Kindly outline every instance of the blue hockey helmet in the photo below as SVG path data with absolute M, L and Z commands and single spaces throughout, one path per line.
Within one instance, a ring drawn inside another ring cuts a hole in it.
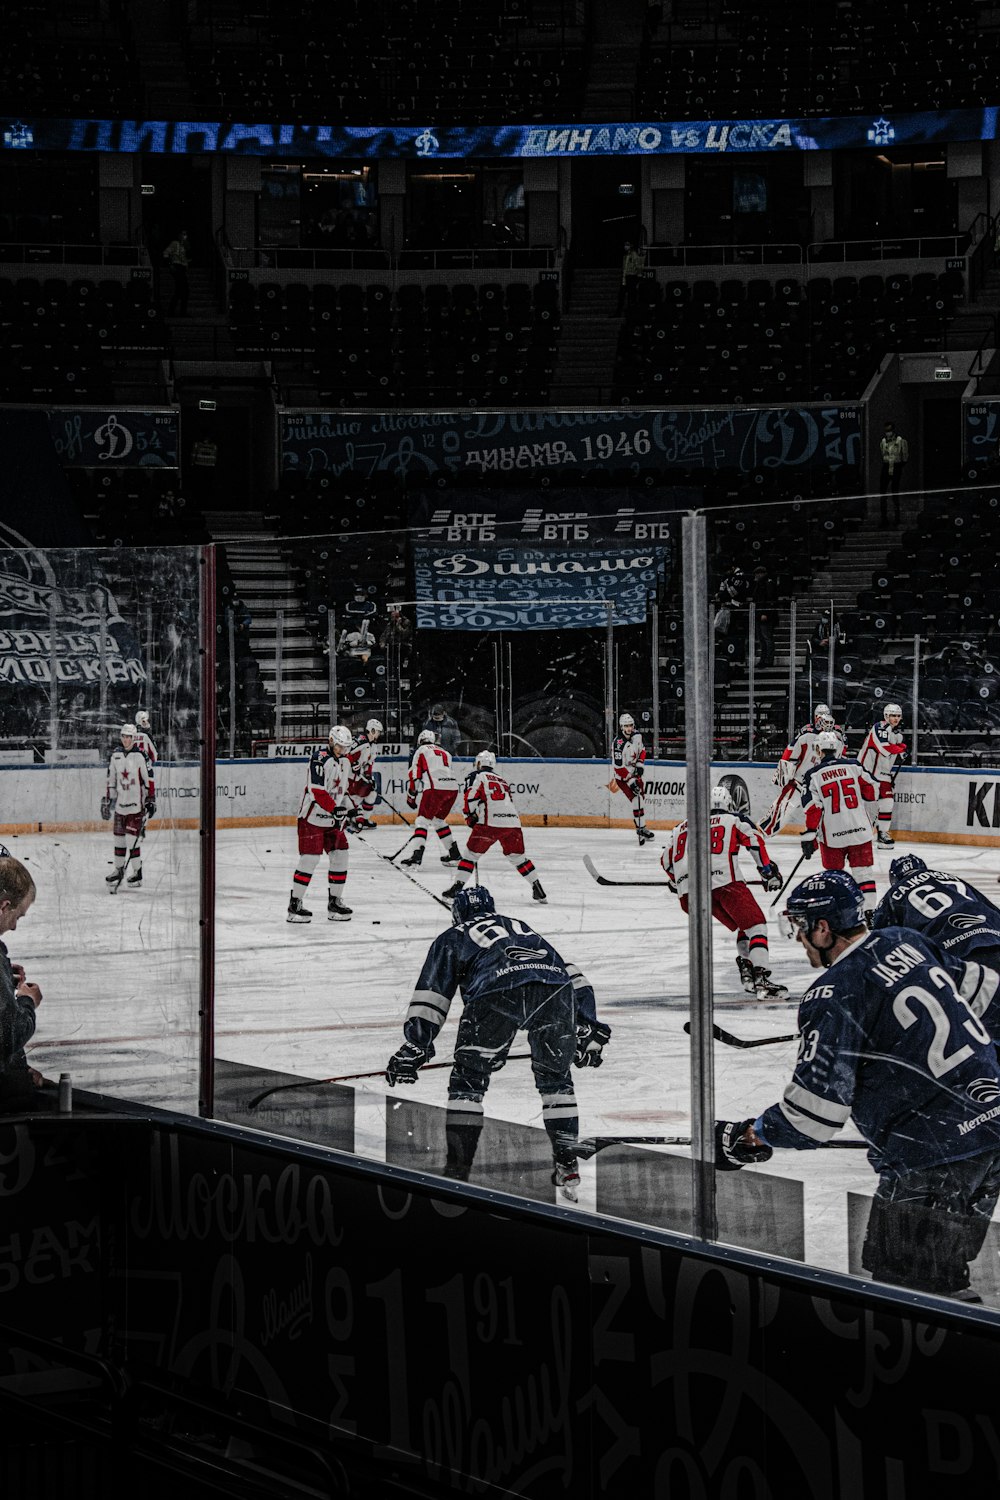
M 907 854 L 890 861 L 890 877 L 894 884 L 910 875 L 927 869 L 926 861 L 914 854 Z
M 835 934 L 850 932 L 864 925 L 864 898 L 860 888 L 852 876 L 842 871 L 822 871 L 801 882 L 791 894 L 784 912 L 787 934 L 794 937 L 799 931 L 810 937 L 818 921 L 825 919 Z
M 463 887 L 455 896 L 452 902 L 452 922 L 457 925 L 474 918 L 495 912 L 494 900 L 489 890 L 480 885 Z

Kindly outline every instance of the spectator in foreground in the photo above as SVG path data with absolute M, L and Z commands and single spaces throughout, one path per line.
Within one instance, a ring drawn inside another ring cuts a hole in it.
M 41 989 L 35 984 L 27 982 L 23 967 L 10 961 L 6 945 L 0 940 L 0 1114 L 52 1108 L 53 1102 L 50 1096 L 39 1092 L 43 1083 L 42 1074 L 28 1066 L 24 1048 L 34 1033 L 36 1022 L 35 1013 L 42 1000 Z M 14 931 L 33 903 L 36 893 L 34 881 L 24 865 L 4 850 L 0 857 L 0 937 Z

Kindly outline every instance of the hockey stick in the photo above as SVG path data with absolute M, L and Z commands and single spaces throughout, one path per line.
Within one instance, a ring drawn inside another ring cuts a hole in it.
M 383 794 L 379 789 L 377 800 L 383 802 L 404 825 L 410 827 L 414 826 L 412 822 L 403 815 Z
M 360 833 L 356 832 L 353 836 L 374 853 L 379 859 L 388 864 L 418 888 L 450 912 L 451 908 L 451 903 L 424 886 L 399 865 L 394 864 L 395 855 L 389 856 L 383 854 Z M 397 854 L 403 851 L 399 850 Z
M 617 879 L 601 874 L 594 865 L 589 855 L 584 855 L 583 861 L 588 871 L 599 884 L 608 886 L 625 887 L 655 887 L 667 889 L 672 889 L 668 880 Z M 748 885 L 761 885 L 762 881 L 750 880 L 741 883 Z
M 778 902 L 807 856 L 803 853 L 790 873 L 785 879 L 770 905 L 772 909 Z
M 136 848 L 144 833 L 147 819 L 147 815 L 143 813 L 139 829 L 136 834 L 131 847 L 126 856 L 125 862 L 118 873 L 118 880 L 113 884 L 109 884 L 109 894 L 117 894 Z
M 649 1144 L 662 1145 L 691 1146 L 692 1140 L 690 1136 L 601 1136 L 578 1140 L 575 1147 L 577 1155 L 585 1160 L 610 1146 L 627 1144 L 632 1145 Z M 820 1143 L 820 1149 L 868 1149 L 869 1143 L 863 1140 L 834 1140 Z
M 782 1043 L 798 1039 L 799 1033 L 772 1036 L 758 1039 L 741 1039 L 713 1023 L 712 1028 L 713 1037 L 724 1044 L 741 1049 L 745 1049 Z M 683 1028 L 686 1033 L 690 1034 L 691 1028 L 690 1022 L 685 1022 Z
M 385 1077 L 385 1067 L 377 1070 L 316 1080 L 300 1080 L 293 1083 L 275 1086 L 256 1095 L 247 1102 L 247 1110 L 255 1110 L 263 1100 L 279 1092 L 310 1088 L 331 1084 Z M 421 1067 L 420 1072 L 452 1067 L 455 1059 L 445 1061 L 425 1064 Z M 531 1054 L 509 1054 L 506 1061 L 529 1059 Z
M 596 868 L 589 855 L 584 855 L 583 860 L 585 867 L 598 884 L 610 886 L 653 886 L 669 890 L 669 882 L 665 880 L 623 879 L 615 879 L 602 875 Z

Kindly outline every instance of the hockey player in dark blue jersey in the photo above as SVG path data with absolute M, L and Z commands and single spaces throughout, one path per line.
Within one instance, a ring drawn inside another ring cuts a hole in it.
M 753 1120 L 717 1123 L 717 1165 L 724 1170 L 771 1158 L 773 1148 L 812 1149 L 826 1142 L 850 1117 L 869 1144 L 869 1160 L 879 1175 L 861 1261 L 875 1279 L 927 1292 L 979 1300 L 969 1289 L 969 1266 L 982 1247 L 1000 1191 L 1000 1067 L 989 1035 L 957 990 L 963 967 L 919 933 L 896 926 L 869 933 L 864 923 L 862 894 L 847 873 L 830 871 L 809 878 L 793 891 L 784 914 L 813 967 L 824 971 L 804 994 L 799 1011 L 800 1049 L 794 1073 L 782 1099 Z
M 425 959 L 404 1023 L 405 1042 L 390 1059 L 385 1074 L 390 1086 L 415 1083 L 419 1069 L 434 1055 L 434 1040 L 447 1017 L 455 992 L 461 989 L 463 1004 L 449 1085 L 446 1176 L 467 1180 L 483 1126 L 483 1100 L 492 1073 L 503 1067 L 517 1031 L 527 1031 L 535 1083 L 542 1100 L 542 1118 L 554 1152 L 553 1182 L 568 1201 L 576 1201 L 579 1178 L 577 1167 L 578 1116 L 570 1065 L 598 1067 L 611 1030 L 597 1019 L 593 989 L 573 963 L 565 962 L 551 944 L 523 921 L 497 913 L 490 893 L 483 886 L 464 887 L 452 901 L 453 926 L 434 940 Z
M 965 962 L 965 972 L 959 983 L 960 992 L 996 1042 L 1000 1042 L 1000 910 L 967 880 L 927 867 L 925 861 L 913 853 L 892 860 L 889 875 L 894 884 L 876 908 L 872 918 L 873 930 L 894 926 L 917 930 L 932 940 L 941 951 Z

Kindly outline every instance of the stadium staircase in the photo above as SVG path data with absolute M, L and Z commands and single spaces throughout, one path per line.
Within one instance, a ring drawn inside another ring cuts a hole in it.
M 900 526 L 882 527 L 878 498 L 869 501 L 869 516 L 848 532 L 823 565 L 814 573 L 807 588 L 796 595 L 796 668 L 804 682 L 808 671 L 807 642 L 818 619 L 832 604 L 838 618 L 856 610 L 858 594 L 869 587 L 873 572 L 884 565 L 889 552 L 898 546 L 901 532 L 915 524 L 923 496 L 901 497 Z M 754 690 L 762 754 L 766 742 L 770 754 L 771 736 L 763 731 L 771 724 L 783 732 L 787 724 L 788 681 L 790 650 L 790 627 L 787 601 L 782 601 L 778 628 L 775 633 L 775 666 L 755 669 Z M 745 670 L 731 681 L 725 691 L 725 707 L 720 713 L 740 727 L 740 733 L 745 737 L 748 719 L 749 683 Z M 819 663 L 819 685 L 813 696 L 821 701 L 826 695 L 825 687 L 827 667 L 825 658 Z M 900 643 L 887 638 L 885 647 L 895 653 Z M 843 707 L 834 701 L 833 710 L 839 716 Z
M 617 305 L 621 272 L 616 268 L 580 268 L 574 272 L 567 308 L 563 314 L 556 366 L 549 398 L 552 405 L 601 405 L 610 399 L 611 383 L 621 326 Z
M 647 8 L 645 0 L 618 0 L 614 6 L 597 5 L 593 11 L 593 30 L 588 71 L 584 94 L 582 117 L 589 121 L 622 121 L 632 119 L 643 25 Z
M 278 614 L 282 612 L 282 720 L 278 735 L 310 735 L 329 712 L 329 681 L 327 664 L 306 624 L 305 610 L 293 563 L 287 558 L 282 540 L 265 526 L 261 512 L 206 511 L 205 524 L 212 541 L 224 546 L 235 589 L 252 616 L 249 631 L 251 652 L 258 662 L 269 699 L 276 704 Z

